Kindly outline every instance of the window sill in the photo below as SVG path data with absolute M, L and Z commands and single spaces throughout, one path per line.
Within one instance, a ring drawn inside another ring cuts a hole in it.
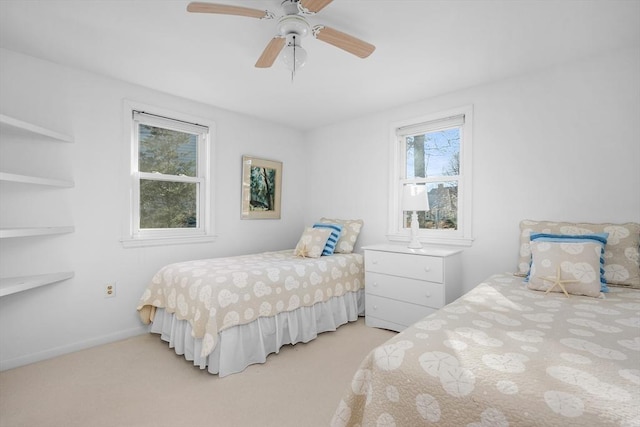
M 124 248 L 137 248 L 141 247 L 164 246 L 175 245 L 190 244 L 209 243 L 216 240 L 216 235 L 207 235 L 205 236 L 191 236 L 169 237 L 138 238 L 124 238 L 120 240 L 121 243 Z
M 474 239 L 473 238 L 455 237 L 419 237 L 418 240 L 422 243 L 426 245 L 446 245 L 467 247 L 471 247 L 473 243 Z M 391 241 L 404 242 L 408 242 L 412 239 L 406 235 L 400 235 L 388 234 L 387 239 Z

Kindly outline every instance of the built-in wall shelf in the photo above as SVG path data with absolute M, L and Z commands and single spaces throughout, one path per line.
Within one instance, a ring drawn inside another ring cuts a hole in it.
M 4 228 L 0 229 L 0 238 L 13 238 L 37 236 L 52 235 L 59 234 L 70 233 L 74 232 L 74 226 L 59 226 L 57 227 L 35 227 L 13 228 Z
M 55 143 L 74 143 L 73 137 L 41 126 L 5 115 L 0 113 L 0 130 L 2 137 L 0 142 L 8 144 L 12 142 L 20 144 L 12 146 L 20 151 L 22 147 L 28 148 L 22 141 L 42 142 L 46 144 Z M 53 272 L 53 273 L 0 278 L 0 298 L 9 295 L 74 278 L 74 271 Z M 27 249 L 33 242 L 32 237 L 56 235 L 75 232 L 74 226 L 54 226 L 52 227 L 0 227 L 0 239 L 27 238 L 22 241 L 16 240 L 15 245 Z M 0 172 L 0 181 L 7 182 L 51 187 L 70 188 L 74 187 L 74 181 L 38 176 L 38 170 L 33 163 L 29 173 L 33 171 L 37 175 L 25 175 L 4 171 Z M 7 206 L 19 213 L 30 207 L 22 203 Z M 23 191 L 18 186 L 3 186 L 3 190 L 10 194 Z M 43 222 L 49 215 L 48 210 L 43 210 L 39 223 Z M 14 249 L 13 241 L 11 245 L 2 246 L 2 250 L 10 251 Z M 24 259 L 25 265 L 31 265 L 36 260 Z M 2 164 L 13 165 L 11 159 L 2 159 L 6 161 Z M 52 149 L 53 145 L 46 148 L 57 152 L 58 148 Z M 35 198 L 41 194 L 35 194 Z
M 0 297 L 51 284 L 72 278 L 74 276 L 74 272 L 59 272 L 57 273 L 53 273 L 38 275 L 16 277 L 4 278 L 0 278 Z
M 21 183 L 41 185 L 58 187 L 69 188 L 73 187 L 74 185 L 73 181 L 54 179 L 27 175 L 23 175 L 10 173 L 0 172 L 0 181 L 14 182 Z
M 73 139 L 71 136 L 61 133 L 27 122 L 20 120 L 1 114 L 0 115 L 0 126 L 2 129 L 15 130 L 42 136 L 46 137 L 54 141 L 73 143 Z

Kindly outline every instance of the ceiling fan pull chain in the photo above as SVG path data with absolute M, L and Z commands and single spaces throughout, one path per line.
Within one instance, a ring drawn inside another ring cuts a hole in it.
M 293 65 L 291 77 L 292 84 L 295 76 L 296 68 L 296 37 L 295 35 L 292 37 L 293 41 Z
M 293 72 L 295 75 L 296 69 L 296 37 L 294 34 L 293 39 Z

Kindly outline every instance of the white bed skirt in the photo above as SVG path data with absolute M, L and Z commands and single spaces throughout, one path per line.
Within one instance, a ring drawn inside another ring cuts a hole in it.
M 187 320 L 178 320 L 163 309 L 157 309 L 154 320 L 150 326 L 150 332 L 160 334 L 161 339 L 168 342 L 178 355 L 184 355 L 186 360 L 191 361 L 197 366 L 221 377 L 242 371 L 251 364 L 264 363 L 269 354 L 278 352 L 283 345 L 310 341 L 316 338 L 319 333 L 336 330 L 340 326 L 348 322 L 357 320 L 358 316 L 364 314 L 364 289 L 348 293 L 340 297 L 334 297 L 325 302 L 320 302 L 310 307 L 301 307 L 291 312 L 284 312 L 272 317 L 261 317 L 248 324 L 224 330 L 218 334 L 218 344 L 213 352 L 204 358 L 200 356 L 202 340 L 191 335 L 191 326 Z

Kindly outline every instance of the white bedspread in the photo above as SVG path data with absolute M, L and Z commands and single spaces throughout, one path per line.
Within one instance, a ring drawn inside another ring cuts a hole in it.
M 640 426 L 640 290 L 612 288 L 606 299 L 578 296 L 567 298 L 562 294 L 547 294 L 527 289 L 520 278 L 507 274 L 493 276 L 453 303 L 418 322 L 371 352 L 358 369 L 333 418 L 332 426 L 407 426 L 430 425 L 455 426 Z

